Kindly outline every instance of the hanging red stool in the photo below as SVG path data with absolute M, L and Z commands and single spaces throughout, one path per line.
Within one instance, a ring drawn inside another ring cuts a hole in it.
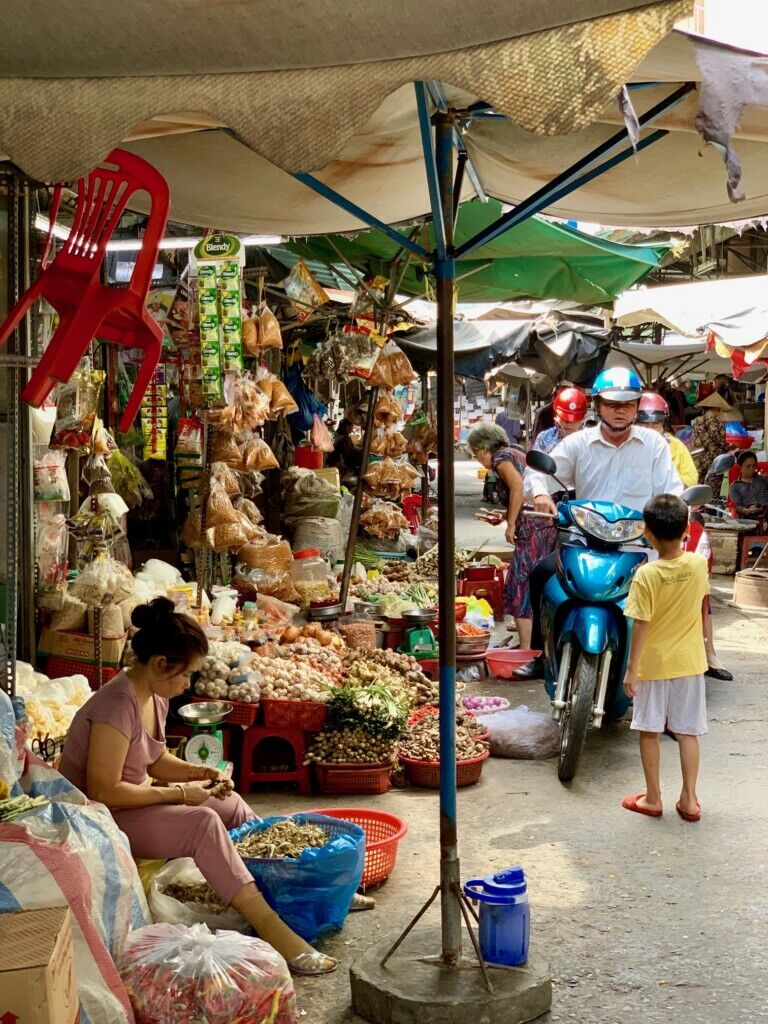
M 147 161 L 119 148 L 110 153 L 103 164 L 77 181 L 77 207 L 69 236 L 51 264 L 42 268 L 38 277 L 11 309 L 0 330 L 0 347 L 5 343 L 33 303 L 42 297 L 59 313 L 59 324 L 21 396 L 32 406 L 41 406 L 57 382 L 69 381 L 95 336 L 129 348 L 142 348 L 144 355 L 138 369 L 135 384 L 119 425 L 121 432 L 129 430 L 161 355 L 163 331 L 146 309 L 146 300 L 169 212 L 169 189 L 164 179 Z M 106 248 L 133 194 L 145 191 L 151 202 L 144 238 L 127 288 L 102 285 L 100 275 Z

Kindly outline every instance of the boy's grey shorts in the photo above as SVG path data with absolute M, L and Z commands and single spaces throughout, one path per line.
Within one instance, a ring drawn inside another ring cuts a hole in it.
M 637 683 L 636 692 L 633 701 L 633 715 L 631 725 L 632 730 L 662 733 L 667 726 L 674 733 L 697 736 L 707 733 L 705 697 L 705 682 L 703 674 L 672 679 L 642 681 Z

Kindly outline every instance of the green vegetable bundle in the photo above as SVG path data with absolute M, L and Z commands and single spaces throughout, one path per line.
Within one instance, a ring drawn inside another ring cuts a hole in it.
M 398 694 L 385 684 L 373 683 L 367 686 L 345 686 L 334 689 L 327 703 L 327 713 L 324 731 L 352 728 L 362 728 L 371 735 L 385 739 L 395 739 L 403 733 L 406 727 L 409 708 L 408 700 L 404 695 Z

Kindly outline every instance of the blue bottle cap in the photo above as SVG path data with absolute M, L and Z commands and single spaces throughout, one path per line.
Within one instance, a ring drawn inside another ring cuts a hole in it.
M 517 865 L 492 875 L 485 876 L 483 880 L 486 892 L 502 895 L 522 895 L 526 893 L 527 888 L 524 870 L 521 866 Z

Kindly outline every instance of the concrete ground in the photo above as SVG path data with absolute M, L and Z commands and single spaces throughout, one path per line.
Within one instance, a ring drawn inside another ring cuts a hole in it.
M 555 988 L 552 1011 L 540 1020 L 553 1024 L 575 1020 L 597 1024 L 745 1024 L 768 1020 L 768 972 L 766 955 L 768 928 L 768 756 L 765 701 L 767 697 L 768 620 L 745 615 L 727 606 L 728 579 L 716 579 L 714 610 L 718 652 L 735 677 L 732 684 L 708 680 L 709 734 L 703 740 L 699 794 L 704 812 L 700 824 L 685 824 L 673 810 L 680 786 L 675 742 L 661 740 L 665 814 L 658 821 L 627 812 L 620 807 L 622 796 L 642 791 L 643 783 L 636 741 L 626 721 L 589 736 L 577 780 L 567 789 L 557 781 L 555 761 L 509 761 L 490 758 L 478 786 L 459 791 L 460 850 L 463 879 L 522 863 L 528 876 L 534 949 L 549 960 Z M 320 806 L 375 806 L 401 816 L 409 825 L 394 874 L 378 892 L 375 912 L 350 915 L 343 932 L 321 946 L 343 961 L 333 976 L 297 982 L 302 1018 L 308 1024 L 356 1024 L 360 1019 L 350 1011 L 347 965 L 374 941 L 399 934 L 431 892 L 438 878 L 438 802 L 434 791 L 395 789 L 384 797 L 303 798 L 290 793 L 253 794 L 250 802 L 259 814 L 277 813 Z M 473 692 L 497 693 L 537 710 L 547 709 L 543 686 L 500 681 L 472 685 Z M 460 532 L 479 499 L 465 493 L 458 518 Z M 439 914 L 430 910 L 424 924 L 437 925 Z

